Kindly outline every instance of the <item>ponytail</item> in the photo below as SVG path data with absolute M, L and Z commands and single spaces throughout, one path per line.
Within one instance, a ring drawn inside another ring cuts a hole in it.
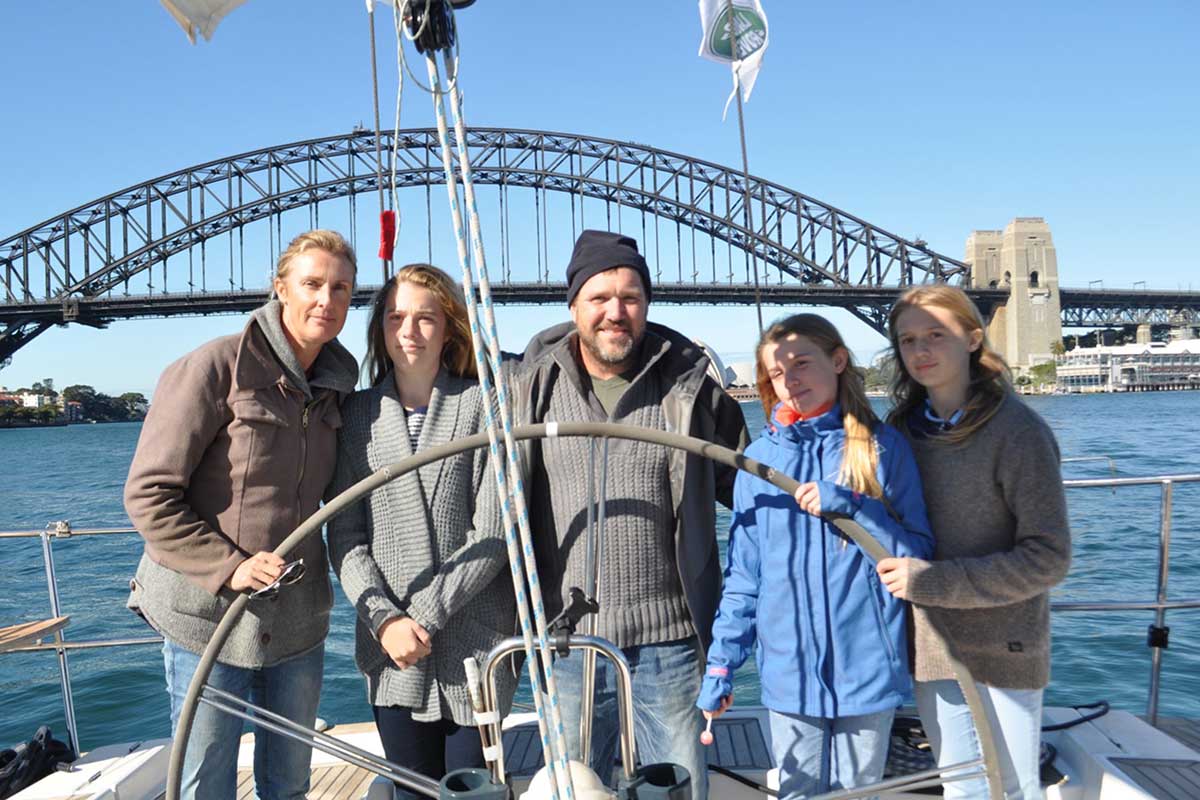
M 876 498 L 883 498 L 883 491 L 878 476 L 879 456 L 874 437 L 874 430 L 879 421 L 866 396 L 864 378 L 860 369 L 848 358 L 846 367 L 839 376 L 839 402 L 841 406 L 845 441 L 838 481 L 855 491 Z

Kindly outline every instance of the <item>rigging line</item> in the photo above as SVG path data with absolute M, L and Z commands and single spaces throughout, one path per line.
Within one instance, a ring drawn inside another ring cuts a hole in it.
M 500 249 L 502 270 L 506 283 L 509 279 L 509 268 L 506 256 L 506 214 L 504 190 L 503 184 L 501 182 L 497 187 L 499 210 Z M 573 214 L 573 225 L 574 223 L 574 212 Z
M 542 186 L 541 190 L 542 198 L 542 229 L 545 235 L 542 240 L 543 254 L 543 258 L 546 268 L 546 281 L 549 282 L 551 264 L 549 250 L 550 228 L 548 224 L 548 215 L 549 197 L 548 192 L 545 186 L 545 177 L 541 179 Z M 546 157 L 543 151 L 542 161 L 544 170 Z
M 544 206 L 546 200 L 544 191 L 540 188 L 538 179 L 535 175 L 532 183 L 535 202 L 535 244 L 539 273 L 539 281 L 549 282 L 550 266 L 543 257 L 544 250 L 543 245 L 544 239 L 549 237 L 549 233 L 544 223 L 545 219 Z M 533 151 L 533 160 L 536 173 L 544 173 L 545 167 L 545 152 L 540 148 L 540 137 L 538 148 Z
M 231 228 L 229 234 L 229 279 L 230 289 L 234 289 L 235 285 L 233 277 L 234 273 L 233 256 L 233 233 Z M 226 178 L 227 196 L 227 203 L 231 208 L 233 203 L 233 183 L 231 179 Z M 241 189 L 241 185 L 239 181 L 239 190 Z M 241 199 L 239 195 L 239 206 Z
M 188 284 L 190 294 L 194 289 L 194 248 L 188 248 L 189 273 Z M 193 224 L 192 206 L 193 202 L 193 193 L 191 189 L 191 176 L 189 175 L 188 180 L 187 207 L 188 225 Z M 14 299 L 10 292 L 9 298 Z
M 379 211 L 381 224 L 385 206 L 383 179 L 383 168 L 381 146 L 381 132 L 380 111 L 375 33 L 374 0 L 366 0 L 366 5 L 369 21 L 369 35 L 371 62 L 371 73 L 373 93 L 374 124 L 376 164 L 376 179 L 379 201 Z M 388 269 L 386 260 L 381 259 L 381 267 L 384 284 L 388 279 Z
M 352 189 L 348 195 L 349 205 L 350 239 L 352 248 L 357 252 L 357 225 L 356 202 L 356 194 Z M 355 184 L 352 180 L 351 187 Z
M 469 216 L 471 243 L 479 279 L 480 303 L 483 309 L 488 341 L 488 353 L 495 378 L 498 404 L 511 478 L 508 483 L 516 507 L 518 527 L 523 551 L 527 554 L 524 565 L 534 611 L 534 620 L 541 654 L 550 654 L 547 625 L 536 562 L 532 556 L 533 544 L 521 475 L 521 463 L 512 434 L 512 421 L 503 369 L 494 309 L 470 162 L 462 104 L 462 93 L 456 88 L 449 93 L 453 113 L 464 196 Z M 569 800 L 575 797 L 573 783 L 568 764 L 569 757 L 552 659 L 547 658 L 543 664 L 545 684 L 550 701 L 551 719 L 555 737 L 552 744 L 557 748 L 559 763 L 554 766 L 561 774 L 558 779 Z M 439 102 L 439 126 L 445 126 L 444 110 Z M 448 55 L 442 51 L 447 71 L 450 67 Z M 461 222 L 456 230 L 462 234 Z
M 508 190 L 507 178 L 501 184 L 502 196 L 505 201 L 504 211 L 503 213 L 505 225 L 502 247 L 502 256 L 504 264 L 505 276 L 505 281 L 510 281 L 512 269 L 511 242 L 511 223 L 509 219 L 509 215 L 510 203 L 507 198 Z
M 206 251 L 207 239 L 202 239 L 200 244 L 201 260 L 201 292 L 207 291 L 207 272 Z M 204 219 L 205 209 L 205 194 L 202 190 L 199 195 L 199 203 L 200 207 L 199 211 L 201 219 Z M 111 244 L 108 251 L 111 252 Z M 106 220 L 106 226 L 108 225 Z
M 605 199 L 606 223 L 608 230 L 612 230 L 611 209 L 611 203 L 607 195 Z M 609 173 L 609 162 L 606 158 L 605 163 L 605 180 L 606 184 L 611 184 Z
M 432 216 L 431 186 L 428 181 L 428 168 L 427 171 L 425 183 L 427 223 L 427 263 L 433 264 L 432 245 L 432 231 L 433 227 Z M 428 167 L 429 152 L 426 148 L 426 167 Z
M 742 161 L 743 165 L 743 188 L 745 195 L 743 207 L 746 231 L 750 246 L 750 258 L 752 266 L 758 327 L 760 336 L 763 332 L 763 321 L 756 248 L 751 218 L 751 205 L 750 182 L 743 110 L 743 104 L 740 80 L 736 69 L 739 53 L 733 0 L 725 0 L 729 24 L 734 91 L 736 96 Z
M 404 73 L 403 24 L 400 3 L 393 2 L 393 20 L 397 50 L 397 89 L 394 120 L 390 169 L 392 207 L 396 218 L 392 249 L 398 247 L 401 229 L 401 215 L 398 195 L 397 172 L 400 144 L 399 135 L 404 83 Z
M 676 246 L 678 279 L 681 284 L 683 282 L 682 265 L 682 254 L 681 225 L 679 216 L 676 214 Z M 676 207 L 680 206 L 679 177 L 677 174 L 674 182 Z
M 478 222 L 470 180 L 469 162 L 465 157 L 465 145 L 456 89 L 451 95 L 454 109 L 465 195 L 471 205 L 472 244 L 480 247 L 476 260 L 481 276 L 480 292 L 489 330 L 489 349 L 494 355 L 497 400 L 504 429 L 504 441 L 508 461 L 516 470 L 510 480 L 500 455 L 496 419 L 490 402 L 484 403 L 490 452 L 505 524 L 506 540 L 520 625 L 545 759 L 550 768 L 548 775 L 554 800 L 560 797 L 560 771 L 568 800 L 573 800 L 574 792 L 567 761 L 567 751 L 545 622 L 545 614 L 528 527 L 528 512 L 525 507 L 519 460 L 512 435 L 503 375 L 499 361 L 498 340 L 490 304 L 491 299 L 478 231 Z M 439 70 L 431 52 L 425 56 L 437 122 L 442 159 L 459 260 L 463 271 L 464 292 L 481 390 L 485 398 L 490 397 L 489 381 L 467 252 L 467 246 L 451 155 L 443 95 L 439 88 Z M 560 755 L 556 759 L 540 690 L 542 674 L 539 664 L 543 667 L 554 730 L 553 742 Z M 535 648 L 529 622 L 529 605 L 525 590 L 527 580 L 538 632 L 541 660 Z M 515 497 L 517 523 L 514 527 L 512 503 Z M 514 528 L 520 528 L 522 541 L 519 547 Z M 523 560 L 522 549 L 530 558 Z
M 421 82 L 408 63 L 407 59 L 402 54 L 401 61 L 405 70 L 418 88 L 427 93 L 437 95 L 444 94 L 456 89 L 457 85 L 459 54 L 459 43 L 456 36 L 453 43 L 454 51 L 454 71 L 448 78 L 448 85 L 444 90 L 439 86 L 428 86 Z M 404 30 L 403 35 L 410 41 L 415 41 L 420 38 L 425 31 L 431 17 L 432 0 L 424 0 L 424 10 L 421 16 L 421 24 L 415 32 Z M 401 18 L 411 4 L 420 0 L 387 0 L 391 2 L 402 2 Z M 453 5 L 448 7 L 453 14 Z

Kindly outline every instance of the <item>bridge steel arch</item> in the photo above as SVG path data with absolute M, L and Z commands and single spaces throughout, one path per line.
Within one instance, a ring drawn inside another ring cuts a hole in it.
M 130 294 L 130 279 L 161 265 L 165 273 L 169 258 L 254 223 L 299 208 L 319 209 L 321 202 L 378 191 L 376 141 L 373 131 L 358 132 L 270 147 L 183 169 L 96 199 L 0 241 L 0 272 L 4 297 L 0 309 L 0 360 L 52 325 L 70 322 L 98 325 L 122 315 L 111 308 L 136 306 L 152 316 L 156 305 L 175 308 L 192 302 L 201 312 L 219 307 L 222 295 L 245 295 L 231 274 L 228 288 L 197 286 L 189 267 L 188 292 L 169 296 L 152 291 Z M 475 183 L 564 193 L 659 217 L 750 253 L 772 269 L 764 272 L 767 302 L 795 302 L 797 296 L 813 295 L 813 301 L 845 307 L 881 331 L 891 296 L 908 285 L 942 280 L 967 285 L 969 266 L 790 188 L 753 176 L 749 182 L 754 230 L 743 225 L 746 191 L 741 170 L 639 144 L 565 133 L 473 127 L 466 132 Z M 444 184 L 436 129 L 387 131 L 380 136 L 385 182 L 395 170 L 397 188 Z M 670 302 L 745 302 L 753 297 L 749 281 L 734 281 L 732 271 L 723 282 L 658 281 L 655 296 Z M 982 290 L 981 300 L 999 300 L 999 293 Z M 497 281 L 498 296 L 505 297 L 504 281 Z M 515 292 L 527 302 L 538 294 Z

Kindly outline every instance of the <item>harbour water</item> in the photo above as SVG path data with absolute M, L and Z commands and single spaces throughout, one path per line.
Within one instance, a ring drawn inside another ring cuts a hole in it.
M 128 526 L 121 504 L 121 490 L 141 425 L 137 423 L 0 431 L 0 530 L 40 530 L 50 521 L 66 519 L 79 528 Z M 1200 471 L 1200 392 L 1026 398 L 1055 429 L 1064 457 L 1107 456 L 1114 459 L 1119 477 Z M 1069 494 L 1076 554 L 1068 581 L 1054 593 L 1057 600 L 1151 600 L 1155 592 L 1160 504 L 1158 487 L 1072 490 Z M 1111 614 L 1058 613 L 1054 622 L 1054 676 L 1046 701 L 1060 706 L 1107 700 L 1115 707 L 1144 713 L 1151 656 L 1145 642 L 1150 611 Z M 78 651 L 69 657 L 83 749 L 114 742 L 169 735 L 168 707 L 158 646 Z M 55 541 L 54 550 L 63 610 L 72 617 L 65 636 L 74 640 L 145 636 L 152 632 L 123 607 L 129 582 L 142 548 L 137 536 L 106 536 Z M 29 738 L 39 724 L 50 724 L 59 738 L 66 738 L 56 659 L 49 652 L 0 655 L 0 748 Z M 39 540 L 0 540 L 0 626 L 49 617 L 49 603 Z M 362 682 L 353 663 L 353 612 L 339 593 L 327 655 L 320 715 L 334 724 L 370 719 Z M 1165 652 L 1161 709 L 1164 714 L 1200 717 L 1200 612 L 1170 613 L 1171 647 Z M 1175 487 L 1170 594 L 1177 598 L 1200 595 L 1200 483 Z M 1108 463 L 1089 461 L 1064 464 L 1066 477 L 1109 477 Z M 757 703 L 757 677 L 749 664 L 737 674 L 737 699 Z M 762 424 L 762 412 L 755 404 L 743 404 L 754 433 Z

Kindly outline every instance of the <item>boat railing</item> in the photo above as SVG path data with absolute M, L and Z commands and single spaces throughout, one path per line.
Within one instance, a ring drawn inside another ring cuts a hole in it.
M 1169 644 L 1169 628 L 1165 625 L 1167 610 L 1200 609 L 1200 597 L 1172 601 L 1168 597 L 1173 500 L 1175 485 L 1200 482 L 1200 472 L 1163 476 L 1119 478 L 1077 479 L 1064 480 L 1064 487 L 1068 489 L 1117 488 L 1133 486 L 1147 486 L 1158 485 L 1160 489 L 1160 504 L 1158 550 L 1157 589 L 1154 599 L 1127 601 L 1108 600 L 1091 602 L 1059 601 L 1052 603 L 1051 610 L 1059 612 L 1107 612 L 1153 610 L 1156 615 L 1148 630 L 1147 646 L 1151 648 L 1151 662 L 1146 717 L 1151 725 L 1157 725 L 1163 651 Z
M 159 644 L 163 641 L 161 636 L 104 639 L 81 641 L 67 641 L 60 628 L 53 631 L 53 641 L 46 643 L 41 642 L 7 649 L 6 653 L 38 651 L 52 651 L 57 654 L 65 720 L 70 744 L 75 753 L 81 753 L 73 696 L 69 664 L 67 655 L 68 651 L 114 647 Z M 68 520 L 49 523 L 42 531 L 16 531 L 0 532 L 0 539 L 40 538 L 52 618 L 63 616 L 57 582 L 52 544 L 54 540 L 85 536 L 128 535 L 138 533 L 134 528 L 114 528 L 72 529 Z
M 1106 612 L 1154 611 L 1154 620 L 1149 627 L 1147 643 L 1152 650 L 1146 716 L 1151 724 L 1157 724 L 1163 653 L 1169 642 L 1169 629 L 1166 625 L 1166 613 L 1171 610 L 1200 609 L 1200 597 L 1171 600 L 1168 595 L 1174 488 L 1179 484 L 1200 483 L 1200 472 L 1146 477 L 1081 479 L 1064 480 L 1064 487 L 1069 490 L 1104 488 L 1115 491 L 1121 487 L 1159 485 L 1160 503 L 1156 595 L 1143 600 L 1057 601 L 1050 606 L 1054 612 Z M 51 651 L 57 653 L 66 722 L 71 745 L 80 753 L 67 652 L 71 651 L 113 647 L 161 644 L 161 636 L 68 641 L 59 629 L 53 633 L 53 641 L 12 648 L 5 652 Z M 62 616 L 55 570 L 52 545 L 55 540 L 84 536 L 128 535 L 138 533 L 134 528 L 106 528 L 74 529 L 67 520 L 49 523 L 44 530 L 0 532 L 0 539 L 40 538 L 52 616 Z

